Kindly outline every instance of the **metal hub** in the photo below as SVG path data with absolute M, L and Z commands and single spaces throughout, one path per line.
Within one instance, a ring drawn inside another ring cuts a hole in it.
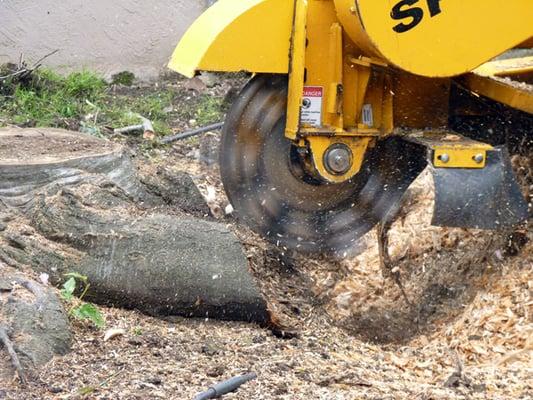
M 341 143 L 337 143 L 329 147 L 324 154 L 324 164 L 326 168 L 330 173 L 338 175 L 342 175 L 346 173 L 351 169 L 352 165 L 352 161 L 353 157 L 351 149 L 346 145 Z

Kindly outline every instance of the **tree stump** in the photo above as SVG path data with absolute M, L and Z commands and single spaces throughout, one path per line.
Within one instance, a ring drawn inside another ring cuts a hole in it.
M 51 129 L 10 129 L 0 129 L 0 261 L 19 270 L 29 268 L 38 273 L 47 273 L 52 283 L 58 285 L 65 280 L 64 273 L 77 272 L 88 277 L 91 287 L 87 298 L 96 303 L 133 308 L 155 315 L 168 314 L 261 322 L 269 322 L 266 305 L 249 272 L 247 261 L 237 237 L 221 224 L 168 210 L 169 181 L 158 191 L 155 179 L 146 187 L 140 180 L 127 151 L 117 144 L 78 133 Z M 177 186 L 173 192 L 184 192 Z

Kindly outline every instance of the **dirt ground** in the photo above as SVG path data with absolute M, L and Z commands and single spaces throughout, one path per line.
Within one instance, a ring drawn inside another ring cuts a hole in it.
M 141 174 L 150 174 L 158 168 L 186 171 L 191 175 L 204 195 L 215 217 L 231 226 L 243 242 L 254 274 L 273 311 L 296 335 L 291 338 L 278 338 L 269 331 L 249 324 L 177 318 L 155 319 L 134 311 L 102 308 L 108 328 L 123 328 L 125 334 L 104 342 L 104 332 L 73 321 L 74 343 L 70 355 L 55 359 L 39 372 L 26 389 L 14 381 L 0 389 L 0 399 L 190 399 L 213 384 L 245 372 L 257 372 L 258 378 L 224 399 L 425 399 L 533 399 L 533 234 L 530 224 L 511 232 L 489 232 L 434 227 L 430 225 L 433 200 L 431 176 L 425 172 L 415 183 L 408 197 L 406 215 L 392 227 L 390 249 L 395 265 L 401 271 L 405 297 L 395 283 L 382 278 L 374 231 L 363 239 L 361 253 L 350 259 L 307 258 L 275 248 L 241 226 L 225 211 L 227 207 L 216 165 L 206 165 L 206 153 L 212 153 L 219 138 L 216 134 L 193 138 L 170 147 L 145 151 L 143 144 L 129 140 Z M 526 190 L 532 184 L 531 177 L 526 175 L 532 159 L 525 157 L 517 161 Z

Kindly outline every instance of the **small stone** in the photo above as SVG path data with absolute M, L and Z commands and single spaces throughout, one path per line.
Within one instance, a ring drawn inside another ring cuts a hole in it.
M 207 370 L 206 374 L 210 377 L 215 377 L 215 378 L 223 375 L 225 371 L 225 367 L 222 365 L 217 365 Z
M 201 347 L 201 352 L 210 356 L 212 356 L 216 355 L 220 353 L 220 349 L 216 344 L 212 342 L 208 342 Z
M 252 342 L 257 344 L 264 343 L 266 341 L 266 337 L 262 335 L 257 335 L 252 338 Z
M 207 89 L 207 85 L 198 77 L 194 77 L 184 83 L 184 88 L 188 90 L 194 91 L 199 93 L 203 93 Z
M 217 75 L 213 73 L 207 72 L 203 72 L 198 78 L 208 87 L 212 87 L 216 85 L 218 81 Z
M 160 377 L 156 376 L 154 377 L 149 377 L 146 379 L 146 383 L 147 382 L 154 385 L 161 385 L 162 383 L 162 379 Z
M 133 337 L 135 338 L 130 338 L 128 341 L 129 344 L 136 346 L 141 346 L 143 343 L 141 339 L 137 338 Z
M 484 384 L 473 384 L 472 386 L 472 390 L 475 392 L 486 392 L 487 388 L 488 387 Z
M 8 292 L 12 291 L 13 288 L 11 282 L 8 282 L 10 281 L 4 279 L 0 279 L 0 292 Z
M 57 394 L 63 392 L 63 388 L 56 386 L 52 386 L 48 388 L 49 392 L 54 393 L 52 394 Z

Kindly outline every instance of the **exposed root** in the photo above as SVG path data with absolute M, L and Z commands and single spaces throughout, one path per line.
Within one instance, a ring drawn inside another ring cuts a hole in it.
M 27 379 L 17 354 L 15 351 L 12 343 L 7 332 L 7 330 L 4 326 L 0 325 L 0 341 L 8 353 L 11 359 L 12 364 L 16 371 L 21 384 L 26 385 Z
M 464 367 L 456 350 L 452 350 L 451 353 L 453 357 L 456 366 L 456 370 L 452 374 L 446 381 L 443 386 L 450 388 L 455 387 L 462 385 L 469 387 L 472 385 L 472 380 L 465 374 Z
M 36 298 L 35 303 L 37 310 L 41 312 L 45 308 L 46 296 L 45 292 L 40 285 L 34 282 L 24 279 L 18 278 L 14 282 L 31 292 Z
M 402 283 L 400 270 L 394 268 L 388 249 L 389 240 L 388 233 L 392 226 L 393 221 L 389 220 L 378 224 L 377 228 L 378 244 L 380 263 L 382 274 L 385 279 L 392 278 L 399 288 L 406 303 L 413 310 L 417 309 L 409 299 Z

